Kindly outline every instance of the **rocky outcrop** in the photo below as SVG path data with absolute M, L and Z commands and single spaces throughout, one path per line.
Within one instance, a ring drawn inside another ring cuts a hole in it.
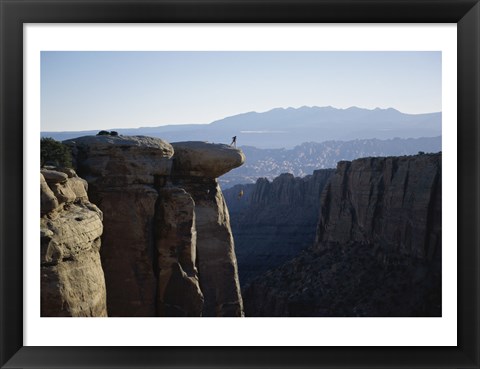
M 430 154 L 406 157 L 368 158 L 351 162 L 340 162 L 337 167 L 337 171 L 323 194 L 321 200 L 323 204 L 318 231 L 317 247 L 321 249 L 349 242 L 367 243 L 375 245 L 386 259 L 402 255 L 431 260 L 440 254 L 441 240 L 441 154 Z
M 295 177 L 291 174 L 283 174 L 271 181 L 264 178 L 258 179 L 255 185 L 238 185 L 224 191 L 231 217 L 231 224 L 234 236 L 241 283 L 243 287 L 254 278 L 270 269 L 277 267 L 296 256 L 304 249 L 311 246 L 315 240 L 316 228 L 318 224 L 320 196 L 324 187 L 335 171 L 332 169 L 316 170 L 312 175 L 301 178 Z
M 225 145 L 217 145 L 200 142 L 177 143 L 172 145 L 162 140 L 147 137 L 103 136 L 88 136 L 64 142 L 72 148 L 78 172 L 90 183 L 89 195 L 104 212 L 104 233 L 102 237 L 102 260 L 107 286 L 109 316 L 239 316 L 243 314 L 233 242 L 230 229 L 228 215 L 216 177 L 242 164 L 245 158 L 240 151 Z
M 366 158 L 348 162 L 340 162 L 334 175 L 322 193 L 320 217 L 315 244 L 293 260 L 253 281 L 244 294 L 246 316 L 441 316 L 441 153 L 404 157 Z
M 87 194 L 87 183 L 76 175 L 72 169 L 42 169 L 40 176 L 40 189 L 41 205 L 40 224 L 41 246 L 41 316 L 100 317 L 107 315 L 105 280 L 101 265 L 99 252 L 101 244 L 100 238 L 102 234 L 102 212 L 93 204 L 89 202 Z
M 171 145 L 161 140 L 144 137 L 102 136 L 88 136 L 66 142 L 72 149 L 78 173 L 89 182 L 89 196 L 104 213 L 101 258 L 107 286 L 109 316 L 156 316 L 157 276 L 153 266 L 158 262 L 153 258 L 156 254 L 155 248 L 154 229 L 155 210 L 158 193 L 154 188 L 155 178 L 165 178 L 170 172 L 173 150 Z
M 201 287 L 205 298 L 203 316 L 243 316 L 243 304 L 240 289 L 237 264 L 228 210 L 223 195 L 216 178 L 233 168 L 241 165 L 245 159 L 242 152 L 225 145 L 214 145 L 201 142 L 179 142 L 172 144 L 175 150 L 172 180 L 175 185 L 186 190 L 192 197 L 195 203 L 198 267 Z

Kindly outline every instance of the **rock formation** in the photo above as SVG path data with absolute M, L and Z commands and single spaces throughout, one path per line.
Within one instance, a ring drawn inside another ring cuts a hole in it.
M 174 185 L 185 189 L 192 197 L 195 203 L 198 266 L 201 288 L 205 298 L 203 316 L 243 316 L 243 305 L 240 290 L 236 257 L 228 210 L 223 195 L 216 178 L 232 169 L 241 165 L 245 159 L 242 152 L 225 145 L 214 145 L 201 142 L 179 142 L 172 144 L 175 151 L 172 178 Z
M 368 243 L 374 245 L 387 258 L 404 255 L 430 260 L 439 255 L 441 246 L 441 154 L 405 157 L 367 158 L 350 162 L 343 161 L 338 164 L 336 173 L 322 195 L 321 202 L 326 205 L 322 207 L 316 245 L 319 249 L 349 242 Z
M 72 169 L 42 169 L 40 176 L 40 189 L 41 205 L 40 224 L 41 246 L 41 316 L 103 317 L 107 315 L 105 280 L 101 265 L 99 252 L 101 243 L 100 238 L 102 234 L 102 212 L 93 204 L 89 202 L 87 194 L 87 183 L 76 175 Z
M 238 279 L 237 269 L 228 213 L 216 177 L 242 164 L 245 159 L 241 151 L 225 145 L 190 142 L 171 144 L 159 139 L 140 136 L 87 136 L 64 142 L 71 147 L 79 174 L 88 181 L 90 196 L 102 210 L 104 215 L 104 230 L 101 253 L 107 288 L 109 316 L 243 316 L 243 308 Z
M 159 198 L 156 205 L 156 213 L 154 221 L 155 233 L 155 248 L 158 253 L 157 259 L 158 264 L 157 291 L 157 316 L 202 316 L 204 297 L 199 285 L 198 274 L 198 269 L 196 265 L 197 256 L 196 239 L 196 227 L 195 204 L 191 196 L 183 189 L 171 186 L 167 186 L 158 190 Z
M 304 249 L 312 245 L 315 239 L 316 230 L 319 214 L 320 196 L 324 187 L 334 172 L 333 168 L 314 171 L 313 175 L 300 178 L 296 178 L 291 174 L 282 174 L 271 182 L 263 178 L 258 179 L 256 184 L 238 185 L 224 191 L 231 217 L 231 223 L 234 236 L 241 283 L 243 288 L 252 279 L 270 269 L 277 267 L 296 256 Z
M 246 316 L 441 316 L 441 153 L 403 157 L 371 158 L 360 159 L 350 162 L 340 162 L 334 175 L 322 193 L 320 217 L 315 244 L 299 256 L 275 270 L 269 272 L 253 281 L 244 294 Z

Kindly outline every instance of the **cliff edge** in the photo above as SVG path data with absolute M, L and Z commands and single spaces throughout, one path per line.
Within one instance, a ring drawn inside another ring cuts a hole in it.
M 243 305 L 241 296 L 232 234 L 230 228 L 228 212 L 216 177 L 243 164 L 245 157 L 241 151 L 226 145 L 198 142 L 168 143 L 160 139 L 141 136 L 87 136 L 63 142 L 71 147 L 78 173 L 89 182 L 89 194 L 104 214 L 101 257 L 106 280 L 108 312 L 110 316 L 243 316 Z
M 367 158 L 339 163 L 336 171 L 322 193 L 320 215 L 315 244 L 296 258 L 254 280 L 244 293 L 246 316 L 441 316 L 441 186 L 442 180 L 441 153 L 399 157 Z

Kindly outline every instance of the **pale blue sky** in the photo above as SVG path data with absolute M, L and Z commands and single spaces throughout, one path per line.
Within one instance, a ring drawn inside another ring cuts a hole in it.
M 376 108 L 395 108 L 405 113 L 424 113 L 441 111 L 441 52 L 82 52 L 41 52 L 41 131 L 68 131 L 139 127 L 184 123 L 208 123 L 225 117 L 250 111 L 262 112 L 279 107 L 322 106 Z

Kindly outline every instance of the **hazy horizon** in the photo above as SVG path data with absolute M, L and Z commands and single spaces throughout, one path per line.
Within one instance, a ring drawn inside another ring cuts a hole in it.
M 188 125 L 192 124 L 199 125 L 208 125 L 217 121 L 243 114 L 256 113 L 260 114 L 269 112 L 278 109 L 288 110 L 289 109 L 313 108 L 315 107 L 322 108 L 326 108 L 330 107 L 339 110 L 347 110 L 353 108 L 365 109 L 369 110 L 382 109 L 380 110 L 394 109 L 404 114 L 411 115 L 427 114 L 436 113 L 441 113 L 441 111 L 436 111 L 420 113 L 412 113 L 398 110 L 394 107 L 387 107 L 383 108 L 377 107 L 371 109 L 358 106 L 350 106 L 345 108 L 341 108 L 329 105 L 325 106 L 310 106 L 302 105 L 304 106 L 292 107 L 276 107 L 263 111 L 251 111 L 241 112 L 234 114 L 230 116 L 222 117 L 216 119 L 210 122 L 202 123 L 197 122 L 185 123 L 171 123 L 155 125 L 144 126 L 134 127 L 104 127 L 99 129 L 113 130 L 118 129 L 128 129 L 155 128 L 164 126 L 175 125 Z M 92 129 L 82 129 L 80 130 L 62 130 L 54 131 L 42 130 L 42 132 L 67 132 L 88 131 Z M 93 129 L 97 131 L 97 128 Z
M 148 127 L 179 124 L 207 124 L 223 118 L 248 112 L 264 112 L 277 108 L 312 106 L 332 106 L 343 110 L 353 106 L 369 109 L 391 107 L 407 114 L 441 112 L 441 52 L 327 52 L 323 51 L 293 52 L 284 51 L 264 52 L 186 52 L 125 52 L 43 51 L 41 55 L 41 131 L 75 131 Z

